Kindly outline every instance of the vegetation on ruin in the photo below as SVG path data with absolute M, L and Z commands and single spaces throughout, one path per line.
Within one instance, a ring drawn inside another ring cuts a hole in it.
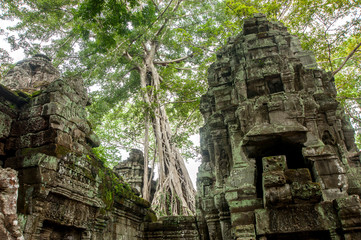
M 0 0 L 1 19 L 16 19 L 18 24 L 8 29 L 1 29 L 14 49 L 22 48 L 28 56 L 41 52 L 51 57 L 54 63 L 66 76 L 82 77 L 89 88 L 93 103 L 89 108 L 89 119 L 104 144 L 94 151 L 100 157 L 114 163 L 120 159 L 120 149 L 140 148 L 145 152 L 145 165 L 152 165 L 158 161 L 159 183 L 154 203 L 158 212 L 166 215 L 192 213 L 194 209 L 194 190 L 184 164 L 184 159 L 193 160 L 198 157 L 199 150 L 188 138 L 197 133 L 202 120 L 199 108 L 200 96 L 206 92 L 206 71 L 210 63 L 214 61 L 216 50 L 227 41 L 228 37 L 240 31 L 243 19 L 257 12 L 265 13 L 269 18 L 282 21 L 292 32 L 300 37 L 304 48 L 314 51 L 319 65 L 325 69 L 333 72 L 338 90 L 338 99 L 345 107 L 355 126 L 360 127 L 360 63 L 361 59 L 360 48 L 361 42 L 360 1 L 310 0 L 277 0 L 255 1 L 225 0 L 221 1 L 173 0 L 22 0 L 16 1 Z M 5 50 L 0 48 L 1 75 L 12 66 L 10 56 Z M 148 199 L 149 193 L 148 180 L 143 191 L 143 198 Z M 147 167 L 144 179 L 148 179 Z

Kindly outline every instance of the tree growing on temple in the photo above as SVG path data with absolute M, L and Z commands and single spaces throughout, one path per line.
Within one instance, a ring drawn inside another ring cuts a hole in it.
M 226 31 L 226 26 L 218 23 L 224 15 L 217 13 L 218 2 L 207 1 L 179 0 L 133 0 L 121 1 L 111 0 L 55 1 L 25 0 L 16 4 L 11 1 L 3 1 L 2 6 L 5 10 L 3 16 L 20 18 L 20 22 L 11 30 L 17 31 L 19 37 L 8 36 L 14 48 L 24 47 L 29 55 L 41 51 L 52 57 L 56 66 L 60 66 L 66 75 L 82 75 L 88 84 L 96 87 L 92 94 L 94 103 L 90 110 L 90 120 L 99 131 L 110 140 L 107 144 L 114 150 L 114 136 L 101 120 L 106 120 L 110 124 L 117 122 L 120 131 L 115 131 L 114 135 L 125 140 L 115 142 L 121 146 L 131 148 L 135 145 L 144 147 L 146 167 L 150 156 L 158 161 L 158 187 L 152 204 L 160 214 L 190 214 L 194 212 L 194 198 L 195 192 L 179 149 L 182 146 L 189 146 L 188 136 L 196 132 L 201 120 L 198 109 L 199 99 L 206 89 L 205 78 L 205 70 L 210 59 L 214 59 L 214 53 L 218 45 L 224 41 L 225 37 L 234 33 Z M 147 167 L 145 169 L 143 197 L 147 199 L 149 195 Z M 153 133 L 149 134 L 151 128 Z

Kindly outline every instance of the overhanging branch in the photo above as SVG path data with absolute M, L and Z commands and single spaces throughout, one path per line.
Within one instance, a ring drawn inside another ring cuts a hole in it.
M 361 45 L 361 41 L 350 53 L 346 58 L 342 64 L 334 71 L 333 70 L 333 75 L 337 74 L 344 66 L 347 62 L 356 52 Z
M 154 64 L 161 65 L 165 66 L 172 63 L 178 63 L 183 61 L 193 56 L 193 54 L 190 54 L 190 55 L 180 58 L 172 60 L 166 61 L 153 61 Z

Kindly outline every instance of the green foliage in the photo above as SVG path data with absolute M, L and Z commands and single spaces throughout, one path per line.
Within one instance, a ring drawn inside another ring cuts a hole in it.
M 95 180 L 99 185 L 99 196 L 103 201 L 105 205 L 104 210 L 111 210 L 116 201 L 117 202 L 121 203 L 125 201 L 125 200 L 133 202 L 144 207 L 148 208 L 151 206 L 148 202 L 136 195 L 128 183 L 124 181 L 122 177 L 113 172 L 110 168 L 106 167 L 102 161 L 102 160 L 97 158 L 96 154 L 94 155 L 86 155 L 87 161 L 89 161 L 93 169 L 93 175 L 88 177 Z
M 72 0 L 26 0 L 16 4 L 11 1 L 2 1 L 2 18 L 18 18 L 19 22 L 9 32 L 17 32 L 18 36 L 11 34 L 8 39 L 14 49 L 23 48 L 27 54 L 42 52 L 53 58 L 55 65 L 61 67 L 65 75 L 82 75 L 87 85 L 97 89 L 90 93 L 93 104 L 89 108 L 89 119 L 104 144 L 98 151 L 99 156 L 106 158 L 113 156 L 112 161 L 119 158 L 118 148 L 129 149 L 135 147 L 142 149 L 141 144 L 143 138 L 144 120 L 145 114 L 153 112 L 151 108 L 156 107 L 142 104 L 140 85 L 138 72 L 134 70 L 134 64 L 143 64 L 144 46 L 151 41 L 157 41 L 159 45 L 155 61 L 163 61 L 177 59 L 192 54 L 192 58 L 165 66 L 157 65 L 162 80 L 160 89 L 155 92 L 160 100 L 160 104 L 165 106 L 174 134 L 173 141 L 185 149 L 192 149 L 188 136 L 196 133 L 202 119 L 198 109 L 200 96 L 206 91 L 206 71 L 209 63 L 213 61 L 215 51 L 233 32 L 236 28 L 232 21 L 228 21 L 223 9 L 223 2 L 214 1 L 173 1 L 129 0 L 125 1 L 107 0 L 88 0 L 84 1 Z M 131 60 L 124 57 L 126 52 L 132 56 Z M 185 155 L 192 156 L 196 153 L 188 151 Z M 162 28 L 161 34 L 157 33 Z

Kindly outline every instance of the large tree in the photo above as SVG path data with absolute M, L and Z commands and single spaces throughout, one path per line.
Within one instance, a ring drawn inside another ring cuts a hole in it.
M 148 165 L 149 153 L 158 160 L 159 174 L 157 190 L 152 204 L 160 214 L 188 214 L 194 212 L 194 190 L 182 157 L 177 147 L 186 136 L 198 129 L 189 127 L 201 121 L 200 115 L 198 111 L 199 97 L 206 90 L 205 79 L 205 70 L 217 47 L 230 32 L 225 31 L 225 27 L 219 23 L 225 20 L 224 15 L 216 11 L 220 3 L 211 1 L 184 0 L 83 0 L 25 0 L 17 2 L 4 0 L 0 3 L 3 10 L 3 17 L 16 17 L 21 20 L 12 30 L 18 32 L 18 38 L 9 35 L 9 40 L 15 48 L 23 47 L 29 55 L 41 51 L 54 58 L 54 62 L 68 75 L 81 74 L 89 85 L 95 85 L 98 90 L 93 92 L 94 104 L 90 109 L 92 122 L 100 130 L 107 131 L 101 120 L 109 120 L 113 125 L 117 117 L 123 116 L 120 128 L 125 131 L 118 131 L 115 135 L 132 136 L 136 139 L 143 138 L 140 142 L 144 147 L 146 167 Z M 148 199 L 149 187 L 145 186 L 143 196 Z M 149 178 L 146 173 L 144 177 L 146 186 Z M 153 135 L 148 134 L 152 128 Z M 115 142 L 109 141 L 109 145 Z

